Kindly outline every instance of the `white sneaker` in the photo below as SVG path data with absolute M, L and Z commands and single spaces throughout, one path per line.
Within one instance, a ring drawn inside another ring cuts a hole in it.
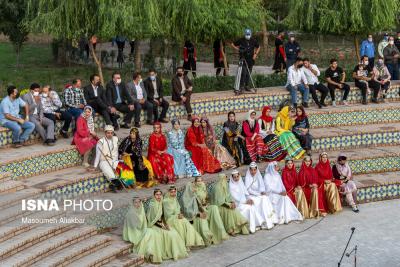
M 332 106 L 335 107 L 336 107 L 336 101 L 332 101 Z

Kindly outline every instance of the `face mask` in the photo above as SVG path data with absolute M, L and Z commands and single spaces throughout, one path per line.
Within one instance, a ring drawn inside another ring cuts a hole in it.
M 298 66 L 297 64 L 297 68 L 302 68 L 303 66 L 303 64 L 299 64 Z
M 292 37 L 290 39 L 291 43 L 292 42 L 296 39 Z
M 48 96 L 48 94 L 44 93 L 41 95 L 45 98 L 49 97 Z
M 36 96 L 34 97 L 39 96 L 39 92 L 35 92 L 37 91 L 33 92 L 33 96 Z
M 364 65 L 367 65 L 365 66 L 369 65 L 369 61 L 364 61 Z
M 20 97 L 20 93 L 19 91 L 16 95 L 16 98 L 19 98 Z
M 248 40 L 250 40 L 251 36 L 252 35 L 245 35 L 245 39 Z
M 150 78 L 153 82 L 154 81 L 156 80 L 156 76 L 150 76 Z
M 183 73 L 177 73 L 178 78 L 179 77 L 182 77 L 183 75 Z
M 394 43 L 394 41 L 392 40 L 388 42 L 390 43 L 388 44 L 393 45 Z
M 372 38 L 368 38 L 368 41 L 371 42 L 374 40 Z
M 139 81 L 139 84 L 142 83 L 143 80 L 141 78 Z
M 386 36 L 385 35 L 383 39 L 386 41 L 388 40 L 388 37 Z
M 117 79 L 116 82 L 117 84 L 121 84 L 122 80 L 121 79 Z
M 100 82 L 98 82 L 94 84 L 97 86 L 100 86 Z
M 384 62 L 382 61 L 384 60 L 378 60 L 377 64 L 378 66 L 382 66 Z

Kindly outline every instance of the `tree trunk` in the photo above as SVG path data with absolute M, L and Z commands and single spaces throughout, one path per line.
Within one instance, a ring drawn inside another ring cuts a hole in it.
M 265 18 L 263 18 L 261 27 L 262 29 L 263 48 L 264 52 L 265 60 L 266 62 L 268 58 L 268 36 L 267 27 L 266 23 Z
M 58 50 L 57 63 L 61 65 L 65 65 L 67 61 L 66 43 L 65 39 L 64 41 L 63 39 L 58 46 Z
M 101 62 L 101 58 L 99 59 L 96 54 L 93 46 L 92 42 L 89 41 L 89 49 L 94 61 L 97 66 L 99 74 L 101 84 L 104 86 L 105 86 L 104 79 L 103 75 Z
M 220 40 L 220 47 L 222 47 L 222 54 L 223 58 L 224 70 L 223 75 L 226 76 L 229 74 L 229 67 L 227 61 L 226 54 L 224 50 L 224 46 L 222 45 L 224 45 L 222 40 Z
M 359 46 L 359 41 L 356 35 L 354 35 L 354 39 L 355 51 L 357 59 L 357 62 L 360 62 Z
M 136 39 L 135 42 L 135 51 L 134 63 L 135 71 L 140 72 L 141 70 L 141 61 L 140 40 Z

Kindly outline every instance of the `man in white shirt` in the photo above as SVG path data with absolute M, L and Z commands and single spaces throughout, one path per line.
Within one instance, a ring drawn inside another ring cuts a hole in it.
M 133 81 L 129 82 L 127 85 L 127 89 L 134 102 L 135 118 L 135 125 L 139 124 L 140 126 L 140 119 L 141 111 L 142 109 L 146 110 L 147 114 L 147 124 L 152 125 L 153 125 L 153 104 L 148 101 L 147 100 L 147 92 L 143 83 L 142 80 L 141 74 L 137 72 L 136 71 L 133 75 Z
M 309 88 L 309 90 L 311 94 L 314 101 L 319 108 L 322 108 L 322 106 L 327 106 L 324 102 L 329 90 L 326 86 L 319 82 L 318 77 L 320 76 L 320 72 L 316 64 L 311 64 L 309 59 L 308 58 L 304 58 L 303 63 L 303 69 Z M 319 101 L 316 92 L 317 89 L 321 94 L 321 98 Z
M 297 91 L 300 91 L 302 93 L 303 99 L 302 105 L 305 107 L 308 107 L 309 93 L 308 83 L 303 70 L 302 68 L 303 66 L 303 61 L 301 58 L 297 58 L 295 63 L 288 69 L 286 89 L 290 92 L 291 96 L 291 102 L 294 107 L 297 107 Z

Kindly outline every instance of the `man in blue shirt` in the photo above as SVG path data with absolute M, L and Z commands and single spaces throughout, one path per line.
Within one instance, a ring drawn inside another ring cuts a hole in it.
M 295 39 L 295 37 L 292 33 L 289 37 L 289 43 L 288 41 L 285 45 L 286 61 L 286 69 L 288 70 L 290 66 L 291 66 L 295 63 L 297 58 L 298 58 L 301 51 L 301 49 L 299 44 Z
M 366 40 L 363 41 L 360 48 L 360 57 L 367 56 L 368 58 L 368 66 L 371 70 L 374 66 L 375 50 L 374 42 L 373 44 L 373 38 L 371 34 L 369 34 Z
M 12 132 L 12 141 L 15 147 L 17 148 L 27 144 L 26 142 L 36 126 L 33 123 L 29 122 L 29 108 L 27 104 L 19 97 L 18 91 L 15 86 L 9 86 L 7 89 L 8 96 L 3 99 L 0 104 L 0 125 L 11 130 Z M 24 107 L 26 116 L 23 120 L 20 115 L 20 107 Z

